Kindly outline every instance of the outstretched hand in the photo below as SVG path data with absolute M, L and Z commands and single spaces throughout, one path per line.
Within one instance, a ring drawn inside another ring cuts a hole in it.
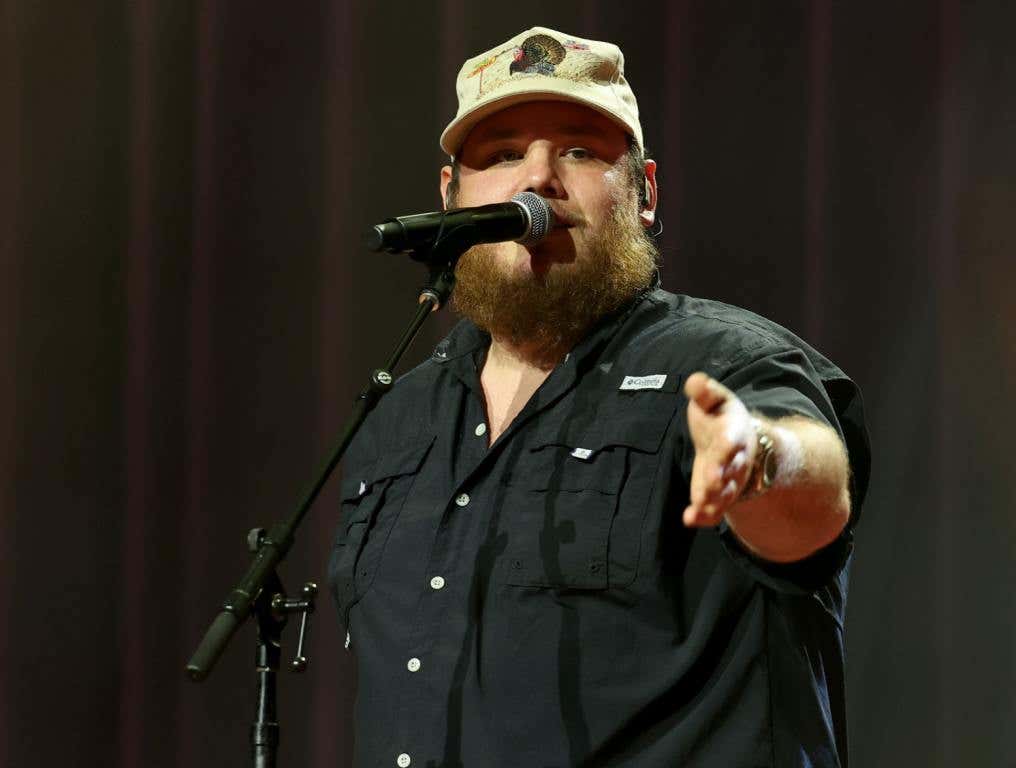
M 748 480 L 757 450 L 758 438 L 748 410 L 734 393 L 704 373 L 696 372 L 687 379 L 684 390 L 689 402 L 687 412 L 688 424 L 695 451 L 690 490 L 690 505 L 682 512 L 685 526 L 706 527 L 718 525 L 725 512 L 738 501 Z

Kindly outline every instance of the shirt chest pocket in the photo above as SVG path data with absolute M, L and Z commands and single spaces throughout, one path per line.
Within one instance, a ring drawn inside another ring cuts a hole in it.
M 660 460 L 660 448 L 676 404 L 668 398 L 664 407 L 605 420 L 578 434 L 539 435 L 506 478 L 505 504 L 502 508 L 508 541 L 501 571 L 504 583 L 516 586 L 599 589 L 630 584 L 637 572 L 643 518 L 648 507 Z
M 364 476 L 351 474 L 344 479 L 341 490 L 341 510 L 338 534 L 329 565 L 329 579 L 343 623 L 347 625 L 349 609 L 369 590 L 381 561 L 386 542 L 404 504 L 412 491 L 413 484 L 434 440 L 432 436 L 388 450 Z

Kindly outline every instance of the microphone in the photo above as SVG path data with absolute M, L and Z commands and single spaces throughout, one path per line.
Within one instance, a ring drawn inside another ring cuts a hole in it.
M 367 249 L 399 254 L 433 247 L 439 237 L 443 240 L 454 234 L 454 242 L 464 249 L 476 244 L 514 241 L 529 245 L 541 241 L 554 226 L 554 215 L 545 199 L 529 191 L 515 194 L 509 202 L 403 216 L 386 220 L 374 226 L 367 238 Z

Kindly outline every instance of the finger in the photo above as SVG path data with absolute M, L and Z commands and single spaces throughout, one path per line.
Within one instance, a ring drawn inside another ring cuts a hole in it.
M 707 516 L 704 507 L 705 506 L 692 504 L 685 508 L 682 517 L 684 525 L 688 527 L 706 527 Z
M 707 490 L 718 491 L 732 478 L 737 479 L 745 472 L 750 459 L 750 447 L 735 428 L 723 424 L 721 429 L 717 430 L 708 443 L 700 449 L 696 446 L 698 453 L 706 465 L 714 467 L 715 471 L 706 472 Z
M 701 372 L 695 372 L 686 380 L 684 390 L 689 401 L 693 402 L 707 412 L 712 412 L 723 405 L 730 397 L 732 393 L 716 380 Z
M 715 503 L 723 489 L 726 482 L 724 475 L 724 463 L 719 458 L 719 452 L 712 450 L 703 456 L 703 481 L 702 485 L 703 495 L 702 503 Z
M 684 511 L 682 517 L 683 522 L 686 526 L 699 528 L 706 527 L 713 527 L 719 524 L 722 520 L 726 507 L 718 505 L 708 504 L 703 505 L 689 505 Z
M 690 505 L 684 509 L 682 516 L 682 521 L 685 526 L 690 527 L 697 527 L 698 513 L 697 509 L 694 505 Z
M 709 468 L 707 484 L 705 490 L 700 499 L 697 500 L 700 505 L 717 507 L 721 512 L 733 504 L 736 500 L 741 484 L 737 478 L 731 477 L 725 477 L 723 466 L 717 465 Z
M 747 452 L 745 448 L 738 448 L 728 462 L 724 465 L 723 476 L 725 480 L 737 479 L 743 474 L 747 464 Z
M 690 505 L 683 510 L 682 520 L 684 525 L 688 527 L 701 527 L 699 520 L 700 520 L 700 509 L 694 505 Z
M 704 456 L 696 455 L 694 460 L 689 490 L 689 501 L 691 505 L 695 506 L 703 504 L 706 498 L 708 482 L 707 473 Z
M 695 458 L 689 492 L 689 507 L 685 510 L 684 519 L 686 524 L 699 526 L 717 524 L 726 510 L 736 504 L 747 478 L 748 470 L 746 455 L 742 449 L 734 453 L 730 461 L 724 462 L 718 461 L 712 451 L 703 453 Z
M 713 525 L 718 523 L 726 509 L 735 503 L 740 487 L 737 480 L 724 478 L 724 471 L 721 465 L 700 455 L 695 461 L 689 491 L 689 505 L 683 516 L 685 523 L 691 525 Z
M 737 399 L 729 401 L 730 407 L 715 416 L 689 417 L 689 428 L 697 450 L 708 451 L 711 459 L 723 465 L 725 475 L 732 476 L 749 464 L 753 458 L 756 435 L 750 416 Z

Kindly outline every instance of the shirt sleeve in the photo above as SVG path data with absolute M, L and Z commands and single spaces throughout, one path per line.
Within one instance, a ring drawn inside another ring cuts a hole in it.
M 858 388 L 844 373 L 816 353 L 813 357 L 801 349 L 769 347 L 744 356 L 732 364 L 720 380 L 752 410 L 774 419 L 794 415 L 814 419 L 830 426 L 838 433 L 847 450 L 851 471 L 851 515 L 847 525 L 836 540 L 803 560 L 784 564 L 771 563 L 754 556 L 743 548 L 724 521 L 718 529 L 725 549 L 732 558 L 758 580 L 781 592 L 810 593 L 836 582 L 848 563 L 853 550 L 854 532 L 867 488 L 870 465 L 870 448 L 864 422 L 863 407 Z

